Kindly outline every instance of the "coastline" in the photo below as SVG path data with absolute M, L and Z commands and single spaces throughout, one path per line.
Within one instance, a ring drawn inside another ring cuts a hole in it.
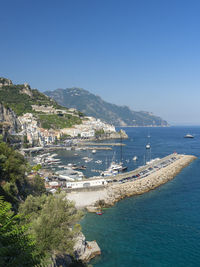
M 161 185 L 166 183 L 174 178 L 177 174 L 181 172 L 181 170 L 187 166 L 197 158 L 191 155 L 178 155 L 177 160 L 171 163 L 171 164 L 156 171 L 146 177 L 136 180 L 129 182 L 117 184 L 112 184 L 105 187 L 101 189 L 93 191 L 81 192 L 75 192 L 67 193 L 67 198 L 70 200 L 75 202 L 76 207 L 81 209 L 86 208 L 88 211 L 95 212 L 99 207 L 98 203 L 102 201 L 105 206 L 111 206 L 123 198 L 145 193 L 158 187 Z
M 151 174 L 150 175 L 139 180 L 120 185 L 112 185 L 109 191 L 109 198 L 104 202 L 108 205 L 113 205 L 118 201 L 126 197 L 128 197 L 145 193 L 158 187 L 161 185 L 166 183 L 176 177 L 176 175 L 182 171 L 182 169 L 189 165 L 190 163 L 196 159 L 196 157 L 191 155 L 179 155 L 179 159 L 178 160 L 163 168 Z

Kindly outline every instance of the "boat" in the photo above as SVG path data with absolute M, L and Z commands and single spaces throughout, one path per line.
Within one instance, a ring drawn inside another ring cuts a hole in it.
M 100 211 L 95 213 L 98 215 L 100 215 L 104 214 Z
M 67 181 L 75 181 L 75 179 L 70 177 L 66 175 L 59 174 L 59 178 L 60 178 Z
M 77 170 L 85 170 L 86 168 L 86 166 L 82 165 L 83 166 L 78 166 L 72 167 L 72 169 Z
M 146 149 L 150 149 L 151 147 L 149 142 L 146 146 Z
M 111 176 L 116 175 L 120 172 L 122 172 L 126 170 L 127 168 L 127 166 L 123 166 L 122 163 L 119 163 L 111 162 L 111 164 L 107 170 L 101 173 L 101 176 Z
M 96 160 L 95 163 L 100 164 L 102 164 L 102 160 Z
M 135 156 L 133 157 L 133 161 L 135 161 L 139 158 L 136 156 Z
M 146 162 L 147 166 L 148 165 L 155 163 L 155 162 L 160 160 L 160 158 L 154 158 L 156 159 L 151 159 L 151 160 Z
M 92 152 L 94 155 L 96 153 L 96 149 L 93 149 Z
M 183 137 L 186 138 L 194 138 L 194 136 L 190 134 L 187 134 Z

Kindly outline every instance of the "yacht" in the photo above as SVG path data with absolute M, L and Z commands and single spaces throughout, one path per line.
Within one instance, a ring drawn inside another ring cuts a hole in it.
M 186 138 L 194 138 L 194 136 L 190 134 L 187 134 L 183 137 Z
M 109 168 L 105 171 L 100 174 L 103 176 L 110 176 L 118 174 L 120 172 L 122 172 L 126 170 L 127 168 L 127 167 L 122 165 L 122 163 L 118 163 L 120 164 L 113 162 L 111 162 L 111 164 Z

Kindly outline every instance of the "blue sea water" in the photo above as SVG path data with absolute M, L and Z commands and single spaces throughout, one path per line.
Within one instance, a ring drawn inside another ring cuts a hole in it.
M 195 161 L 185 168 L 171 181 L 154 190 L 139 196 L 134 196 L 118 202 L 115 206 L 105 210 L 103 215 L 99 216 L 95 214 L 87 214 L 82 221 L 83 232 L 86 236 L 87 240 L 96 240 L 102 250 L 102 254 L 90 262 L 95 267 L 104 267 L 161 266 L 200 266 L 199 247 L 200 249 L 200 161 L 198 157 Z M 163 157 L 175 151 L 179 153 L 191 154 L 200 157 L 200 127 L 171 127 L 169 128 L 127 128 L 125 129 L 129 136 L 128 140 L 123 141 L 126 145 L 123 149 L 123 161 L 128 164 L 129 170 L 133 169 L 144 163 L 144 159 L 159 157 Z M 105 159 L 107 155 L 112 156 L 112 152 L 100 152 L 94 157 Z M 195 139 L 186 139 L 182 137 L 188 133 L 194 134 Z M 151 144 L 151 151 L 146 151 L 145 146 L 149 141 Z M 131 160 L 134 155 L 138 156 L 138 161 L 135 163 Z M 119 155 L 119 148 L 115 146 L 116 154 Z

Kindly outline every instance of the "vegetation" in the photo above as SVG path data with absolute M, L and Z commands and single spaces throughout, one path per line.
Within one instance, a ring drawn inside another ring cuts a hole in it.
M 78 117 L 67 114 L 64 114 L 62 117 L 57 115 L 58 114 L 41 114 L 43 115 L 38 115 L 39 120 L 41 124 L 41 127 L 47 129 L 61 129 L 70 127 L 74 125 L 75 124 L 81 124 L 82 120 Z
M 0 235 L 0 266 L 13 266 L 17 267 L 30 266 L 47 266 L 52 262 L 52 258 L 56 259 L 61 256 L 71 255 L 73 260 L 72 266 L 86 266 L 79 261 L 74 260 L 73 255 L 73 249 L 76 236 L 80 233 L 81 227 L 77 223 L 83 214 L 75 208 L 73 203 L 65 199 L 63 194 L 47 195 L 43 179 L 37 174 L 28 179 L 25 174 L 32 170 L 22 155 L 15 151 L 6 144 L 2 142 L 0 145 Z M 38 164 L 33 168 L 36 172 L 42 167 Z M 5 201 L 1 197 L 4 196 Z
M 15 205 L 18 203 L 20 198 L 23 199 L 26 197 L 27 193 L 25 189 L 26 188 L 28 187 L 28 183 L 26 179 L 26 175 L 25 174 L 28 169 L 29 166 L 28 166 L 27 162 L 21 154 L 15 151 L 14 150 L 14 149 L 9 147 L 6 143 L 2 142 L 1 144 L 0 142 L 0 194 L 4 196 L 6 200 L 10 202 Z
M 0 102 L 2 102 L 7 108 L 9 107 L 13 109 L 17 115 L 22 115 L 25 113 L 34 112 L 31 105 L 43 105 L 52 106 L 60 109 L 60 105 L 59 105 L 53 100 L 38 91 L 39 90 L 33 89 L 35 90 L 28 89 L 26 90 L 29 90 L 29 94 L 27 94 L 23 92 L 24 88 L 24 85 L 11 85 L 7 86 L 3 86 L 0 91 Z
M 16 85 L 10 84 L 12 85 L 5 85 L 1 87 L 0 94 L 0 103 L 4 104 L 5 108 L 11 108 L 19 116 L 20 116 L 26 113 L 33 113 L 38 121 L 39 121 L 42 127 L 46 129 L 61 129 L 66 127 L 70 127 L 75 124 L 81 124 L 81 118 L 84 116 L 83 113 L 77 111 L 76 114 L 47 114 L 33 110 L 32 105 L 44 106 L 46 107 L 50 106 L 57 109 L 68 111 L 69 110 L 65 107 L 60 106 L 57 102 L 35 89 L 31 89 L 29 86 L 21 85 Z M 27 142 L 24 142 L 24 147 L 28 147 Z
M 80 225 L 76 224 L 80 219 L 82 214 L 76 210 L 72 202 L 65 199 L 63 194 L 54 195 L 43 195 L 38 197 L 28 196 L 25 202 L 21 204 L 19 209 L 20 213 L 24 215 L 26 223 L 31 223 L 30 233 L 36 238 L 37 247 L 40 253 L 45 253 L 49 257 L 58 253 L 65 254 L 73 255 L 74 238 L 80 231 Z
M 34 266 L 40 263 L 42 259 L 42 253 L 40 257 L 36 248 L 36 243 L 33 236 L 32 236 L 27 232 L 28 224 L 21 224 L 21 216 L 15 215 L 11 210 L 11 204 L 7 202 L 3 201 L 3 197 L 0 197 L 0 266 L 5 266 L 9 267 L 16 266 Z
M 100 138 L 101 136 L 105 134 L 103 127 L 102 129 L 96 130 L 95 131 L 95 136 L 96 138 Z

